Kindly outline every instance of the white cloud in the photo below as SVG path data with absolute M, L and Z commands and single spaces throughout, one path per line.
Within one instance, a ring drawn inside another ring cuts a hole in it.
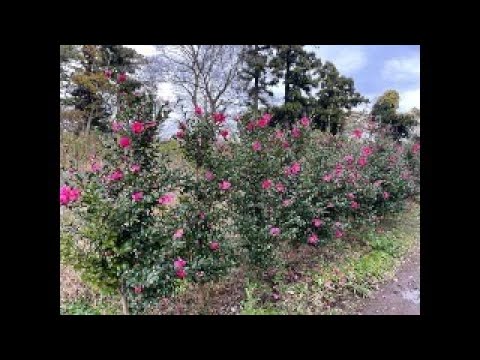
M 333 63 L 341 73 L 346 75 L 351 76 L 353 72 L 357 71 L 363 68 L 367 65 L 368 59 L 366 49 L 363 45 L 308 45 L 309 50 L 313 51 L 321 58 L 322 62 L 329 61 Z
M 125 46 L 133 49 L 139 53 L 140 54 L 146 56 L 150 56 L 155 54 L 156 53 L 156 49 L 154 45 L 123 45 Z
M 382 75 L 383 79 L 397 81 L 414 80 L 418 81 L 420 74 L 420 59 L 419 54 L 414 54 L 407 57 L 399 57 L 390 59 L 385 62 L 382 71 Z
M 399 108 L 400 112 L 406 112 L 410 110 L 414 107 L 416 107 L 420 110 L 420 88 L 409 90 L 400 92 L 400 101 Z

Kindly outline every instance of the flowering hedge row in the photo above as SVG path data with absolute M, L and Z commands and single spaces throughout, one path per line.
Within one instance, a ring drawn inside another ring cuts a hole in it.
M 226 116 L 219 113 L 210 116 L 197 107 L 192 118 L 180 124 L 176 137 L 192 167 L 181 170 L 170 165 L 168 156 L 155 150 L 155 135 L 158 125 L 149 112 L 148 97 L 137 97 L 122 104 L 121 111 L 112 125 L 112 134 L 105 138 L 106 155 L 101 159 L 92 158 L 90 172 L 74 172 L 60 190 L 60 205 L 71 209 L 74 215 L 71 222 L 62 221 L 62 259 L 78 269 L 84 280 L 105 292 L 121 292 L 125 312 L 140 312 L 163 296 L 169 296 L 184 281 L 207 282 L 226 274 L 229 268 L 243 259 L 242 253 L 233 252 L 237 241 L 245 251 L 250 265 L 264 269 L 275 264 L 277 252 L 283 242 L 317 246 L 334 237 L 341 238 L 354 227 L 373 223 L 389 212 L 400 211 L 405 198 L 418 192 L 419 166 L 419 145 L 406 146 L 392 142 L 372 123 L 365 129 L 357 129 L 346 137 L 321 137 L 311 129 L 310 119 L 304 117 L 288 129 L 270 127 L 271 116 L 267 113 L 256 119 L 237 117 L 238 136 L 232 134 L 225 128 Z

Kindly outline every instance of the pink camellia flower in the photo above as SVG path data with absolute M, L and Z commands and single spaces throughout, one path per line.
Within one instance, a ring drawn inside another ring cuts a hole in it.
M 187 128 L 187 126 L 185 122 L 179 122 L 179 127 L 180 129 L 185 131 Z
M 187 275 L 185 269 L 181 268 L 181 269 L 176 270 L 176 276 L 181 279 L 184 279 L 186 276 Z
M 117 132 L 121 130 L 123 128 L 121 124 L 115 121 L 113 121 L 111 127 L 113 132 Z
M 315 234 L 311 234 L 308 238 L 307 242 L 309 243 L 307 244 L 313 245 L 317 244 L 319 240 L 318 236 Z
M 336 238 L 340 238 L 343 237 L 344 233 L 339 229 L 336 229 L 335 232 L 335 236 Z
M 301 125 L 306 128 L 307 127 L 310 125 L 310 119 L 307 117 L 305 116 L 300 119 L 300 121 Z
M 262 146 L 260 142 L 259 141 L 255 141 L 252 143 L 252 147 L 254 151 L 260 151 L 262 148 Z
M 318 218 L 314 218 L 312 221 L 313 226 L 319 228 L 321 225 L 322 227 L 323 222 L 322 220 Z
M 215 113 L 213 114 L 214 122 L 217 124 L 223 124 L 225 122 L 226 118 L 226 116 L 222 113 Z
M 60 204 L 62 205 L 66 205 L 69 203 L 70 199 L 70 193 L 71 189 L 69 186 L 65 186 L 65 185 L 60 188 Z
M 281 130 L 276 130 L 275 133 L 275 138 L 281 140 L 282 140 L 284 136 L 284 132 Z
M 419 152 L 420 150 L 420 143 L 415 143 L 412 147 L 412 152 L 415 154 Z
M 134 289 L 135 294 L 139 294 L 142 293 L 142 286 L 135 286 Z
M 117 82 L 120 84 L 126 81 L 127 79 L 127 75 L 123 72 L 119 74 L 117 78 Z
M 291 165 L 290 169 L 290 173 L 293 175 L 297 175 L 301 170 L 301 164 L 299 162 L 295 162 Z
M 140 165 L 136 164 L 132 164 L 130 167 L 130 171 L 133 173 L 137 173 L 139 172 L 141 168 Z
M 336 177 L 338 177 L 342 175 L 343 171 L 343 166 L 340 164 L 336 164 L 335 172 L 334 172 Z
M 207 181 L 210 181 L 214 180 L 215 176 L 214 173 L 208 170 L 206 171 L 204 176 Z
M 301 132 L 299 128 L 295 127 L 294 127 L 291 132 L 294 139 L 295 138 L 299 138 L 301 136 Z
M 178 256 L 177 260 L 174 261 L 174 269 L 180 269 L 184 268 L 187 263 L 186 261 L 179 257 Z
M 104 73 L 105 77 L 109 79 L 110 79 L 112 75 L 112 71 L 110 70 L 105 70 Z
M 291 205 L 293 202 L 293 200 L 291 199 L 284 199 L 282 203 L 283 207 L 287 207 Z
M 262 185 L 261 183 L 262 189 L 267 190 L 271 188 L 269 187 L 271 187 L 273 183 L 272 180 L 268 179 L 264 179 L 266 180 L 262 181 Z
M 281 193 L 285 192 L 285 188 L 284 184 L 280 183 L 277 183 L 275 186 L 276 190 Z
M 358 163 L 359 166 L 364 167 L 367 163 L 367 158 L 364 156 L 363 156 L 359 158 L 357 163 Z
M 349 193 L 346 195 L 349 200 L 353 200 L 355 199 L 355 195 L 353 193 Z
M 183 130 L 179 130 L 178 132 L 177 130 L 176 136 L 177 138 L 182 139 L 184 138 L 185 134 Z
M 334 177 L 330 174 L 327 174 L 323 176 L 323 181 L 327 182 L 331 182 L 333 178 Z
M 285 150 L 286 149 L 290 147 L 290 143 L 289 145 L 288 141 L 284 141 L 283 143 L 282 141 L 282 146 Z
M 354 209 L 358 209 L 360 205 L 355 201 L 352 201 L 351 204 L 351 208 Z
M 374 186 L 377 187 L 378 187 L 385 181 L 381 180 L 378 180 L 374 182 Z
M 251 121 L 252 122 L 249 122 L 246 126 L 246 130 L 250 132 L 254 130 L 255 126 L 255 123 Z
M 139 191 L 141 192 L 136 192 L 132 194 L 132 200 L 136 202 L 141 201 L 143 198 L 143 192 Z
M 203 109 L 201 107 L 197 106 L 196 105 L 194 111 L 196 115 L 201 116 L 203 113 Z
M 386 200 L 388 200 L 390 196 L 389 192 L 385 192 L 387 191 L 383 192 L 383 198 Z
M 229 131 L 227 130 L 222 130 L 220 133 L 221 137 L 222 136 L 225 140 L 229 134 Z
M 352 164 L 354 160 L 354 157 L 352 155 L 348 155 L 344 157 L 344 161 L 348 164 Z
M 280 228 L 276 227 L 272 227 L 270 230 L 270 235 L 274 236 L 278 236 L 279 235 L 281 231 Z
M 361 138 L 363 133 L 361 129 L 355 129 L 353 132 L 353 136 L 358 139 L 360 139 Z
M 214 241 L 215 242 L 211 242 L 209 245 L 209 248 L 213 251 L 217 251 L 219 249 L 220 245 L 218 242 Z
M 136 121 L 131 125 L 131 129 L 135 134 L 139 134 L 143 132 L 145 127 L 143 123 L 138 121 Z
M 205 214 L 203 211 L 199 213 L 199 218 L 202 220 L 206 219 L 205 218 Z
M 222 180 L 219 185 L 219 187 L 220 189 L 225 191 L 230 189 L 231 188 L 231 184 L 230 182 L 226 180 Z
M 366 156 L 370 156 L 373 152 L 373 149 L 369 146 L 366 146 L 362 148 L 362 155 L 368 157 Z
M 175 195 L 172 193 L 167 193 L 163 195 L 158 199 L 158 203 L 161 205 L 171 205 L 174 201 L 175 199 Z
M 109 180 L 113 181 L 117 181 L 122 179 L 123 177 L 123 173 L 119 168 L 109 175 Z
M 93 161 L 95 162 L 92 162 L 91 167 L 91 172 L 96 172 L 100 171 L 103 167 L 104 166 L 100 163 L 98 162 Z
M 271 119 L 271 115 L 269 114 L 264 114 L 257 122 L 257 126 L 260 128 L 265 128 L 269 123 Z
M 183 237 L 184 233 L 184 232 L 183 228 L 181 228 L 176 230 L 173 236 L 174 239 L 178 239 L 182 237 Z
M 131 146 L 131 142 L 130 138 L 124 136 L 119 139 L 119 146 L 122 148 L 127 148 Z

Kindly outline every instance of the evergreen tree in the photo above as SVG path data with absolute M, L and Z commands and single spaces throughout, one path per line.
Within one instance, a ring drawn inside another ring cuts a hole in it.
M 83 128 L 88 132 L 92 127 L 96 127 L 104 131 L 108 128 L 102 121 L 111 115 L 113 110 L 112 106 L 114 98 L 118 89 L 123 94 L 128 95 L 141 86 L 141 83 L 125 75 L 134 73 L 139 64 L 142 57 L 133 50 L 119 45 L 82 45 L 80 51 L 80 56 L 81 68 L 76 71 L 72 78 L 75 87 L 71 92 L 72 97 L 70 103 L 77 111 L 81 111 L 84 115 L 84 124 Z
M 308 105 L 311 92 L 316 86 L 317 82 L 313 75 L 312 70 L 316 68 L 320 65 L 320 61 L 313 52 L 308 52 L 304 50 L 304 45 L 274 45 L 275 54 L 274 58 L 270 61 L 269 65 L 272 70 L 273 79 L 270 84 L 274 85 L 278 84 L 281 80 L 284 82 L 284 103 L 282 107 L 274 109 L 274 116 L 272 124 L 279 123 L 285 123 L 290 125 L 304 114 Z
M 268 98 L 274 95 L 268 88 L 269 82 L 267 81 L 268 65 L 272 50 L 270 45 L 247 45 L 241 53 L 242 61 L 244 65 L 239 74 L 241 80 L 245 82 L 248 98 L 247 105 L 251 107 L 257 113 L 260 104 L 268 105 Z
M 368 100 L 355 91 L 354 83 L 353 79 L 340 75 L 333 63 L 327 61 L 324 65 L 319 67 L 317 70 L 318 79 L 320 88 L 315 97 L 311 99 L 312 109 L 310 115 L 313 121 L 322 131 L 326 131 L 328 127 L 333 135 L 341 131 L 346 117 L 350 114 L 352 108 L 364 102 L 367 104 Z
M 402 138 L 411 136 L 410 135 L 411 128 L 417 124 L 417 121 L 412 114 L 407 114 L 397 113 L 400 97 L 397 91 L 393 90 L 388 90 L 377 100 L 372 109 L 371 115 L 384 126 L 388 126 L 392 137 L 396 140 L 400 140 Z

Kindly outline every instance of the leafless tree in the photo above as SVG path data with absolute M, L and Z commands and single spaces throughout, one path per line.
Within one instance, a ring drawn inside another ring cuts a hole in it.
M 208 112 L 226 111 L 230 105 L 237 105 L 241 99 L 242 89 L 238 76 L 241 60 L 240 54 L 242 45 L 157 45 L 158 54 L 150 58 L 149 62 L 144 71 L 159 82 L 171 82 L 174 86 L 177 97 L 187 102 L 192 107 L 201 106 Z

